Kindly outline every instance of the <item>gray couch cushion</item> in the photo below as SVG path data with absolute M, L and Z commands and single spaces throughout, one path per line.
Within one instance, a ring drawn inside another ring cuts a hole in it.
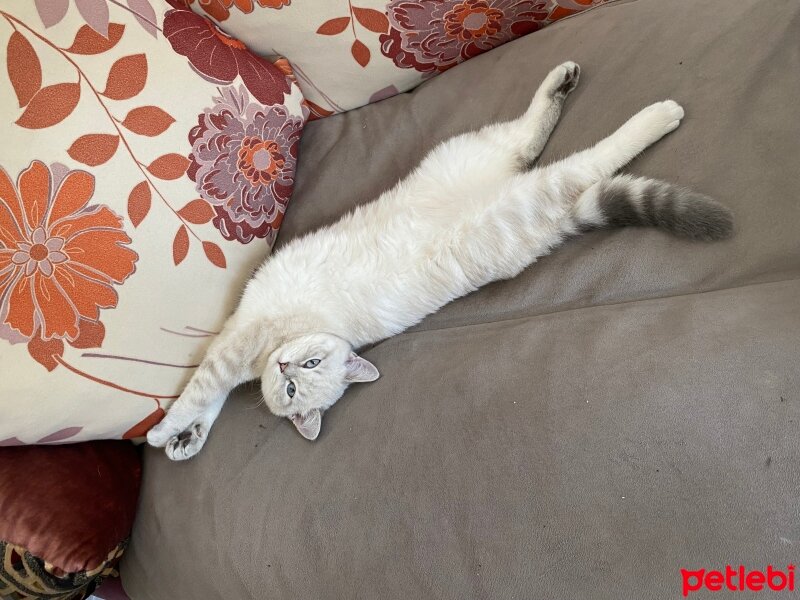
M 680 569 L 744 564 L 753 569 L 796 561 L 800 537 L 800 401 L 797 363 L 800 356 L 800 176 L 800 55 L 796 52 L 800 5 L 793 1 L 639 0 L 587 12 L 469 61 L 407 94 L 309 125 L 304 136 L 298 183 L 280 242 L 333 220 L 353 206 L 369 200 L 404 175 L 433 144 L 454 134 L 521 113 L 547 69 L 569 58 L 581 63 L 584 73 L 542 161 L 580 150 L 607 134 L 643 105 L 672 96 L 688 113 L 681 128 L 636 160 L 628 170 L 688 185 L 726 203 L 736 212 L 737 235 L 727 243 L 691 244 L 645 228 L 596 233 L 574 240 L 512 281 L 495 284 L 450 305 L 407 333 L 380 344 L 365 353 L 383 372 L 377 383 L 353 387 L 327 416 L 318 442 L 307 443 L 286 423 L 257 408 L 257 388 L 245 388 L 231 398 L 200 455 L 187 463 L 170 463 L 160 450 L 146 450 L 143 492 L 132 544 L 123 561 L 124 585 L 134 600 L 177 598 L 666 598 L 680 595 Z

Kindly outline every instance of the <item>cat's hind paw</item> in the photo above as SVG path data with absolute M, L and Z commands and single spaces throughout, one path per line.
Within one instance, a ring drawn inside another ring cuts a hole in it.
M 580 68 L 578 64 L 571 61 L 567 61 L 556 67 L 549 73 L 544 82 L 545 86 L 553 97 L 565 97 L 576 88 L 580 75 Z
M 645 108 L 637 116 L 643 129 L 656 139 L 673 131 L 678 127 L 685 114 L 683 108 L 676 102 L 672 100 L 667 100 L 655 103 Z

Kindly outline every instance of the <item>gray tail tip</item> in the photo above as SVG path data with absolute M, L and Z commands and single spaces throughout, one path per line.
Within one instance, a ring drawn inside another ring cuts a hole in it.
M 682 202 L 679 209 L 677 206 L 669 227 L 673 234 L 686 238 L 701 241 L 715 241 L 730 238 L 734 232 L 734 221 L 733 214 L 730 209 L 713 199 L 702 194 L 691 192 L 688 201 Z

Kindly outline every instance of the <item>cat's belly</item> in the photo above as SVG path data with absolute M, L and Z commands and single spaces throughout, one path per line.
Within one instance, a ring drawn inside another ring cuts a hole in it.
M 355 346 L 361 346 L 379 341 L 400 333 L 422 321 L 425 317 L 437 311 L 451 301 L 478 289 L 452 257 L 430 257 L 422 258 L 411 256 L 408 263 L 388 276 L 377 272 L 370 274 L 369 282 L 365 281 L 363 270 L 351 281 L 344 280 L 336 295 L 340 297 L 331 306 L 330 320 L 339 320 L 343 327 L 341 335 Z

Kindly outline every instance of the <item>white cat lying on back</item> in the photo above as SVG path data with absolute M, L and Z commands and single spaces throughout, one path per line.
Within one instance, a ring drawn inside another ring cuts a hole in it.
M 686 238 L 713 240 L 730 235 L 733 221 L 728 210 L 709 198 L 669 184 L 614 174 L 643 150 L 677 127 L 685 112 L 672 100 L 656 103 L 639 112 L 614 133 L 591 148 L 549 166 L 532 168 L 559 118 L 564 98 L 578 84 L 579 66 L 568 61 L 550 72 L 522 117 L 458 136 L 438 145 L 407 178 L 369 204 L 361 206 L 334 224 L 292 241 L 265 262 L 247 285 L 239 306 L 209 348 L 204 360 L 163 421 L 148 433 L 149 444 L 166 447 L 167 456 L 175 460 L 190 458 L 202 448 L 230 390 L 240 383 L 260 377 L 264 401 L 274 414 L 289 418 L 304 437 L 314 440 L 320 431 L 322 412 L 335 404 L 350 383 L 374 381 L 380 375 L 375 367 L 352 350 L 398 334 L 449 302 L 493 281 L 513 277 L 571 235 L 592 228 L 650 224 Z

